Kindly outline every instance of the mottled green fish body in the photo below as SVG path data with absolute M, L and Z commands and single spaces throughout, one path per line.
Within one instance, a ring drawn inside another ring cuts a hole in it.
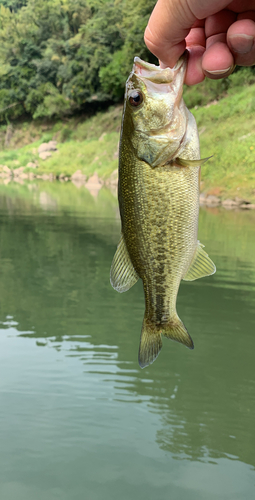
M 143 282 L 145 301 L 145 314 L 142 329 L 139 352 L 139 362 L 141 367 L 145 367 L 156 359 L 162 347 L 162 335 L 173 340 L 180 342 L 192 349 L 194 343 L 176 312 L 176 300 L 181 279 L 192 280 L 215 273 L 215 267 L 197 239 L 199 204 L 199 181 L 200 163 L 199 141 L 195 120 L 184 104 L 182 97 L 182 91 L 187 59 L 185 54 L 173 69 L 162 69 L 135 58 L 135 64 L 127 82 L 121 134 L 119 168 L 119 202 L 122 227 L 122 236 L 112 263 L 111 274 L 111 284 L 119 292 L 127 291 L 140 277 Z

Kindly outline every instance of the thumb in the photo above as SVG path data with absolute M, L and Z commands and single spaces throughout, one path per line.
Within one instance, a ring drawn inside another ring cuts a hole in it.
M 163 64 L 167 66 L 173 67 L 186 48 L 185 38 L 189 32 L 196 19 L 195 15 L 191 11 L 188 6 L 186 0 L 158 0 L 152 13 L 145 31 L 144 38 L 145 43 L 150 51 L 157 57 L 158 57 Z

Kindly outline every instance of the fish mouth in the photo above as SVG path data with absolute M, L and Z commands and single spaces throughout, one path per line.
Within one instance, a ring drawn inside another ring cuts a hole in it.
M 143 61 L 139 57 L 135 57 L 134 60 L 133 72 L 136 76 L 149 81 L 153 83 L 160 84 L 164 84 L 168 85 L 172 83 L 175 77 L 177 72 L 179 72 L 182 67 L 185 67 L 182 69 L 186 70 L 187 63 L 188 57 L 188 53 L 186 50 L 173 68 L 167 68 L 163 69 L 159 66 Z

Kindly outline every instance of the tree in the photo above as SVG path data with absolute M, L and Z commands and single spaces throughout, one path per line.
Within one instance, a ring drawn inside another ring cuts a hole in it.
M 155 0 L 80 0 L 0 0 L 0 120 L 8 117 L 13 119 L 23 113 L 28 113 L 34 117 L 45 116 L 60 116 L 83 108 L 90 103 L 120 100 L 123 94 L 125 81 L 131 69 L 134 54 L 151 61 L 153 56 L 148 53 L 143 41 L 143 32 Z

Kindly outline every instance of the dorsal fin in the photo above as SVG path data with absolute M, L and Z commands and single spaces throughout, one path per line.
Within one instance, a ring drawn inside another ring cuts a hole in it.
M 188 281 L 192 281 L 202 277 L 208 276 L 213 274 L 216 272 L 216 268 L 214 264 L 207 254 L 203 249 L 203 245 L 198 241 L 197 244 L 197 248 L 194 256 L 190 266 L 186 274 L 183 278 L 183 280 Z
M 138 281 L 139 277 L 132 264 L 124 239 L 122 235 L 115 254 L 113 258 L 110 274 L 110 283 L 114 289 L 121 293 L 128 290 Z

